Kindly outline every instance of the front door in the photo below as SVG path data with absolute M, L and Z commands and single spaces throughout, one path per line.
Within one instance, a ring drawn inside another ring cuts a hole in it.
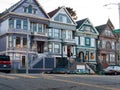
M 25 56 L 22 56 L 22 67 L 25 68 Z
M 79 52 L 79 58 L 81 62 L 84 62 L 84 54 L 81 50 L 81 52 Z
M 44 42 L 40 41 L 38 41 L 37 44 L 37 52 L 39 53 L 43 53 L 44 51 Z

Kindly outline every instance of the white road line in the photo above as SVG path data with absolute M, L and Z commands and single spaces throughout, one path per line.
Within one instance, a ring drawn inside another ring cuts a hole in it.
M 19 79 L 16 77 L 4 75 L 0 75 L 1 78 L 13 79 Z

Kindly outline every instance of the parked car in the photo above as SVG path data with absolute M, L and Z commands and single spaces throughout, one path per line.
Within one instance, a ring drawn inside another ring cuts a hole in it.
M 51 72 L 51 73 L 56 74 L 69 74 L 71 72 L 67 69 L 65 68 L 54 68 Z
M 77 69 L 70 71 L 70 74 L 89 74 L 89 70 L 87 69 Z
M 120 66 L 112 65 L 110 66 L 109 66 L 103 70 L 103 74 L 108 75 L 116 75 L 120 74 Z
M 11 70 L 11 64 L 10 57 L 5 55 L 0 55 L 0 71 L 5 72 L 10 72 Z

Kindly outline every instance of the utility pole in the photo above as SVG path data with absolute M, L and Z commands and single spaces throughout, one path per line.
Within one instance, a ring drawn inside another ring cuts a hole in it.
M 120 3 L 108 3 L 110 4 L 106 4 L 103 6 L 115 5 L 119 6 L 118 7 L 119 19 L 119 29 L 120 27 Z
M 119 29 L 113 31 L 115 32 L 113 33 L 120 34 L 120 3 L 108 3 L 110 4 L 106 4 L 103 6 L 113 5 L 117 5 L 118 7 L 118 12 L 119 18 L 118 16 L 119 20 Z M 120 41 L 118 37 L 118 44 L 116 46 L 117 53 L 116 51 L 117 55 L 117 59 L 116 64 L 119 65 L 120 65 L 120 57 L 119 59 L 120 55 Z
M 30 40 L 28 32 L 27 34 L 27 44 L 26 57 L 25 64 L 26 70 L 26 74 L 30 73 L 29 72 L 28 67 L 28 60 L 29 48 L 29 44 Z

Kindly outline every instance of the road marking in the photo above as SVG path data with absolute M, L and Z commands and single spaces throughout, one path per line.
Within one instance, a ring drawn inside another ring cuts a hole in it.
M 115 90 L 120 90 L 120 89 L 117 88 L 104 86 L 91 84 L 78 82 L 73 81 L 69 80 L 66 80 L 58 79 L 53 76 L 53 78 L 49 78 L 49 75 L 45 77 L 42 77 L 49 80 L 59 81 L 69 83 L 81 85 L 92 87 L 101 88 L 102 89 Z M 50 77 L 51 77 L 51 76 L 50 75 Z
M 16 77 L 4 75 L 0 75 L 0 77 L 10 79 L 19 79 Z
M 40 77 L 33 76 L 26 74 L 15 74 L 15 76 L 17 76 L 27 78 L 38 78 Z

